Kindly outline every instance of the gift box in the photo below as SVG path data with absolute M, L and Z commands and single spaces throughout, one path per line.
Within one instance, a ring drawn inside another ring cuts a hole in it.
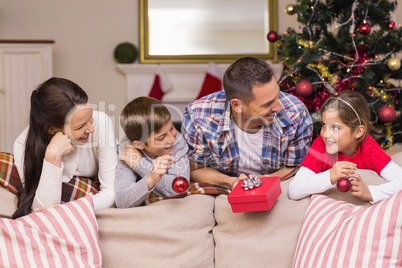
M 254 188 L 250 190 L 245 190 L 242 185 L 242 181 L 240 181 L 230 193 L 228 196 L 228 200 L 234 213 L 238 212 L 242 212 L 263 211 L 270 210 L 276 201 L 279 197 L 281 193 L 280 180 L 278 176 L 273 177 L 264 177 L 260 178 L 262 182 L 261 186 Z

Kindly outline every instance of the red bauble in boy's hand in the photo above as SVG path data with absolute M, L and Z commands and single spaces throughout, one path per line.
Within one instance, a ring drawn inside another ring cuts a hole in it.
M 189 184 L 187 180 L 183 177 L 177 177 L 173 180 L 172 185 L 172 187 L 175 192 L 180 194 L 186 192 L 188 189 Z
M 351 183 L 349 179 L 347 178 L 342 178 L 337 181 L 337 186 L 338 190 L 342 192 L 346 192 L 350 190 L 351 186 Z

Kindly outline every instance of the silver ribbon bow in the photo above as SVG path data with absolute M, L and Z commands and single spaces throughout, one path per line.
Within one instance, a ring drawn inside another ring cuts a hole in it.
M 244 180 L 243 179 L 243 184 L 241 185 L 244 189 L 245 190 L 251 190 L 251 189 L 259 187 L 262 183 L 261 179 L 256 176 L 250 176 L 250 177 Z

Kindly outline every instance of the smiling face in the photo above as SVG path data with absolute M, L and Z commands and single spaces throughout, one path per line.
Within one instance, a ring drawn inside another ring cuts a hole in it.
M 281 111 L 283 108 L 279 100 L 279 87 L 274 77 L 270 82 L 263 85 L 254 85 L 253 88 L 254 99 L 248 103 L 241 100 L 235 99 L 231 100 L 233 111 L 238 114 L 234 117 L 237 125 L 243 130 L 249 132 L 251 130 L 255 130 L 250 132 L 258 131 L 262 126 L 271 124 L 274 121 L 275 113 Z
M 133 143 L 135 147 L 139 149 L 144 151 L 149 157 L 154 158 L 164 155 L 169 155 L 173 154 L 174 150 L 174 144 L 176 140 L 177 131 L 172 122 L 173 121 L 169 121 L 169 123 L 165 124 L 158 132 L 154 132 L 149 136 L 144 144 L 138 145 L 137 140 Z
M 73 145 L 82 145 L 88 142 L 89 138 L 89 134 L 94 133 L 93 120 L 93 110 L 88 102 L 85 104 L 81 104 L 76 106 L 72 112 L 67 116 L 66 124 L 64 126 L 63 133 L 68 135 Z
M 353 156 L 357 152 L 359 143 L 359 138 L 362 134 L 360 128 L 353 130 L 342 122 L 342 121 L 338 116 L 338 112 L 334 109 L 328 109 L 322 113 L 322 126 L 320 134 L 324 141 L 327 153 L 330 154 L 335 154 L 339 152 L 346 156 Z

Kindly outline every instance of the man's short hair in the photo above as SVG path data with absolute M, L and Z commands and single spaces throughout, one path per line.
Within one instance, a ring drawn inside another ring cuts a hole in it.
M 254 95 L 252 90 L 253 86 L 258 85 L 263 85 L 267 83 L 271 82 L 273 76 L 273 72 L 272 68 L 269 63 L 257 58 L 253 57 L 242 57 L 230 65 L 227 69 L 224 75 L 223 81 L 223 85 L 226 95 L 229 100 L 236 98 L 248 103 L 254 99 Z

